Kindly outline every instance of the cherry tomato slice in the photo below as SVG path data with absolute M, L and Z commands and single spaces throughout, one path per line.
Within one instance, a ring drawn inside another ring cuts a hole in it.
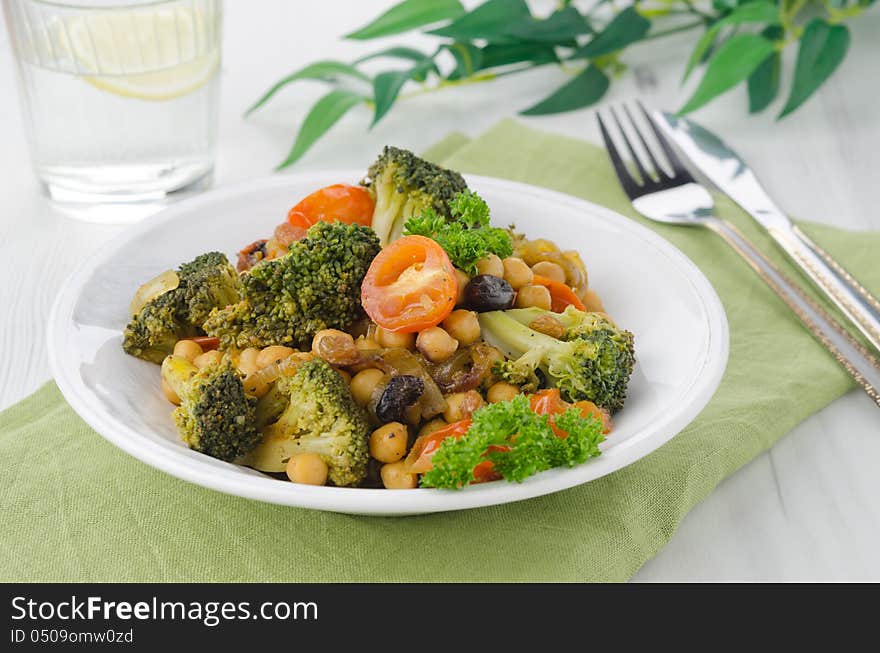
M 563 283 L 538 275 L 534 275 L 533 284 L 546 287 L 550 293 L 551 299 L 551 311 L 560 313 L 564 311 L 567 306 L 572 305 L 578 310 L 585 311 L 585 305 L 567 284 Z
M 280 227 L 286 224 L 291 228 L 299 230 L 303 230 L 303 233 L 314 224 L 305 214 L 299 211 L 294 206 L 288 213 L 287 218 L 287 222 L 278 226 Z
M 560 391 L 554 387 L 550 389 L 545 389 L 533 394 L 529 397 L 531 410 L 537 414 L 542 415 L 553 415 L 563 413 L 571 406 L 561 399 Z
M 542 390 L 530 396 L 530 406 L 533 412 L 540 415 L 549 415 L 550 426 L 556 435 L 561 438 L 567 437 L 567 433 L 558 428 L 555 423 L 555 416 L 564 412 L 571 407 L 568 403 L 562 400 L 558 389 L 553 388 Z
M 401 238 L 386 246 L 373 261 L 362 284 L 362 304 L 369 317 L 382 328 L 399 333 L 413 333 L 438 324 L 452 312 L 458 295 L 458 285 L 453 267 L 446 253 L 435 241 L 423 236 L 412 235 Z
M 371 226 L 374 203 L 369 191 L 363 187 L 344 184 L 335 184 L 314 192 L 302 200 L 289 211 L 288 220 L 295 226 L 304 226 L 299 224 L 300 216 L 304 217 L 309 223 L 306 227 L 310 226 L 320 221 L 340 221 L 350 224 L 356 223 L 366 226 Z
M 405 461 L 405 468 L 407 473 L 423 473 L 432 469 L 431 458 L 444 440 L 450 437 L 460 438 L 468 431 L 472 422 L 471 418 L 459 421 L 451 423 L 444 427 L 433 432 L 419 437 L 414 443 Z
M 290 222 L 285 222 L 278 225 L 273 232 L 273 238 L 277 244 L 285 248 L 289 247 L 290 244 L 301 239 L 306 235 L 309 225 L 304 226 L 296 225 Z
M 613 426 L 612 420 L 608 411 L 599 407 L 594 403 L 587 400 L 575 402 L 574 407 L 578 409 L 584 418 L 593 417 L 600 420 L 603 426 L 602 433 L 606 435 L 610 432 Z

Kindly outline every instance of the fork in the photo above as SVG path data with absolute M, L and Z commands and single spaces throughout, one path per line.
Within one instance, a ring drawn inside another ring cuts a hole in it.
M 630 132 L 634 134 L 643 156 L 639 156 L 619 114 L 612 106 L 609 110 L 612 120 L 603 119 L 601 112 L 597 112 L 598 123 L 607 152 L 622 187 L 637 212 L 648 219 L 663 223 L 707 228 L 714 232 L 732 247 L 787 306 L 811 333 L 834 357 L 880 408 L 880 362 L 843 327 L 841 323 L 808 295 L 745 237 L 733 224 L 714 215 L 714 202 L 708 190 L 694 179 L 641 103 L 637 103 L 644 127 L 640 127 L 628 105 L 623 104 L 623 113 Z M 638 177 L 634 175 L 611 136 L 609 125 L 615 128 Z M 659 158 L 666 159 L 667 170 L 660 163 Z M 652 139 L 657 145 L 648 145 Z

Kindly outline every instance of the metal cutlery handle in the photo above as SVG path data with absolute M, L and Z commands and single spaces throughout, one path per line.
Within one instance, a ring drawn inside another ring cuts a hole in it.
M 880 351 L 880 302 L 836 261 L 816 244 L 802 231 L 793 224 L 789 229 L 771 228 L 770 233 L 789 256 L 849 319 L 864 335 L 877 351 Z
M 719 218 L 712 218 L 703 223 L 724 239 L 742 257 L 793 312 L 818 341 L 828 350 L 880 408 L 880 362 L 831 315 L 810 297 L 771 261 L 748 241 L 734 225 Z

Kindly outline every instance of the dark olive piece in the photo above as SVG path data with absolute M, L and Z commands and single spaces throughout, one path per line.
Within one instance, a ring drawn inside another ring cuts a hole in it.
M 515 291 L 509 283 L 502 278 L 492 275 L 477 275 L 471 279 L 465 288 L 464 295 L 464 301 L 467 308 L 477 312 L 484 312 L 509 309 L 514 305 L 515 297 Z
M 376 406 L 376 416 L 380 423 L 403 422 L 406 409 L 416 403 L 424 393 L 425 387 L 424 381 L 418 377 L 410 375 L 401 375 L 390 378 Z

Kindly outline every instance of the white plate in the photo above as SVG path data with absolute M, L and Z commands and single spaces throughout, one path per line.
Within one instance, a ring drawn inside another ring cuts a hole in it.
M 497 179 L 472 176 L 467 181 L 490 205 L 494 224 L 513 224 L 532 237 L 546 237 L 566 248 L 578 249 L 586 264 L 591 283 L 616 321 L 635 334 L 637 362 L 625 408 L 615 416 L 615 428 L 601 456 L 575 468 L 546 471 L 519 484 L 500 481 L 453 491 L 426 489 L 399 491 L 304 486 L 272 479 L 250 469 L 226 463 L 188 449 L 179 440 L 170 416 L 171 408 L 159 389 L 159 367 L 123 354 L 120 336 L 127 320 L 129 303 L 139 283 L 203 252 L 217 249 L 232 255 L 245 244 L 271 232 L 293 203 L 313 190 L 329 184 L 359 179 L 359 172 L 336 172 L 280 176 L 214 191 L 181 203 L 130 229 L 83 264 L 61 288 L 49 319 L 48 344 L 51 371 L 72 408 L 101 435 L 138 459 L 179 478 L 226 493 L 279 504 L 358 514 L 403 515 L 472 508 L 526 499 L 576 486 L 624 467 L 661 446 L 692 421 L 713 395 L 725 368 L 728 354 L 728 327 L 722 305 L 708 280 L 680 251 L 654 233 L 607 209 L 556 192 Z

